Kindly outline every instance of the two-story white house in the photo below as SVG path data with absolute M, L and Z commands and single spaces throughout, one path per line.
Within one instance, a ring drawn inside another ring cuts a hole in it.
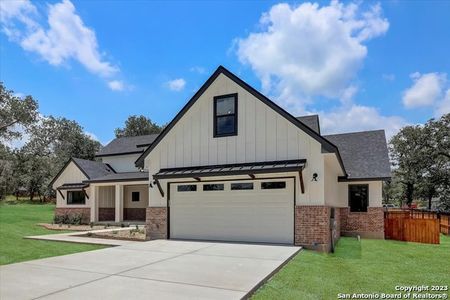
M 318 115 L 294 117 L 223 67 L 219 67 L 161 133 L 157 135 L 115 139 L 98 153 L 101 163 L 72 159 L 51 184 L 57 192 L 57 213 L 82 211 L 90 222 L 103 221 L 146 220 L 148 239 L 181 239 L 293 244 L 328 251 L 341 234 L 384 238 L 382 199 L 382 182 L 390 178 L 390 167 L 384 130 L 347 133 L 327 136 L 321 135 Z

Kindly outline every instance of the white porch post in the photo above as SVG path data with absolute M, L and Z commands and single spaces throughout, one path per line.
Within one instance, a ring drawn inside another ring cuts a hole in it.
M 122 222 L 123 220 L 123 199 L 124 201 L 123 192 L 124 190 L 123 185 L 117 184 L 115 186 L 115 222 Z
M 98 220 L 98 199 L 97 201 L 98 195 L 98 186 L 92 185 L 91 186 L 90 200 L 91 204 L 90 217 L 91 222 L 97 222 Z

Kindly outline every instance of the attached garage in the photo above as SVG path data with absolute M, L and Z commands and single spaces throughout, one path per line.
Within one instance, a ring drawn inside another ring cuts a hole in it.
M 295 182 L 293 178 L 278 178 L 276 179 L 269 179 L 214 181 L 198 181 L 170 184 L 169 214 L 170 218 L 169 225 L 170 238 L 179 239 L 214 240 L 289 244 L 293 244 L 294 234 L 294 205 Z

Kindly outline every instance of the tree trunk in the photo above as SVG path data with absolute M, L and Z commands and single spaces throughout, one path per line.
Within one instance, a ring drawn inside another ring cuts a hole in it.
M 428 210 L 431 210 L 432 204 L 432 195 L 429 195 L 428 198 Z
M 406 198 L 408 207 L 412 207 L 411 206 L 413 200 L 414 186 L 412 183 L 407 183 L 406 186 Z

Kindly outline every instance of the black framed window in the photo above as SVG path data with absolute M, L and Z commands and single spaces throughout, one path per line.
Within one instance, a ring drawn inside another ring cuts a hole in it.
M 82 191 L 67 191 L 67 204 L 73 205 L 80 204 L 82 205 L 85 204 L 85 193 Z
M 224 190 L 224 184 L 204 184 L 203 187 L 203 191 L 219 191 Z
M 253 190 L 253 183 L 231 183 L 231 190 Z
M 232 136 L 237 135 L 237 94 L 226 95 L 218 96 L 214 97 L 214 137 L 219 137 Z
M 350 211 L 353 212 L 367 212 L 369 192 L 369 188 L 368 185 L 350 185 L 348 186 L 349 194 L 349 203 Z
M 197 185 L 178 185 L 177 187 L 177 191 L 180 192 L 186 192 L 197 191 Z
M 273 182 L 262 182 L 261 185 L 261 189 L 282 189 L 286 188 L 286 182 L 282 181 L 277 181 Z
M 139 202 L 140 200 L 140 192 L 132 192 L 132 202 Z

